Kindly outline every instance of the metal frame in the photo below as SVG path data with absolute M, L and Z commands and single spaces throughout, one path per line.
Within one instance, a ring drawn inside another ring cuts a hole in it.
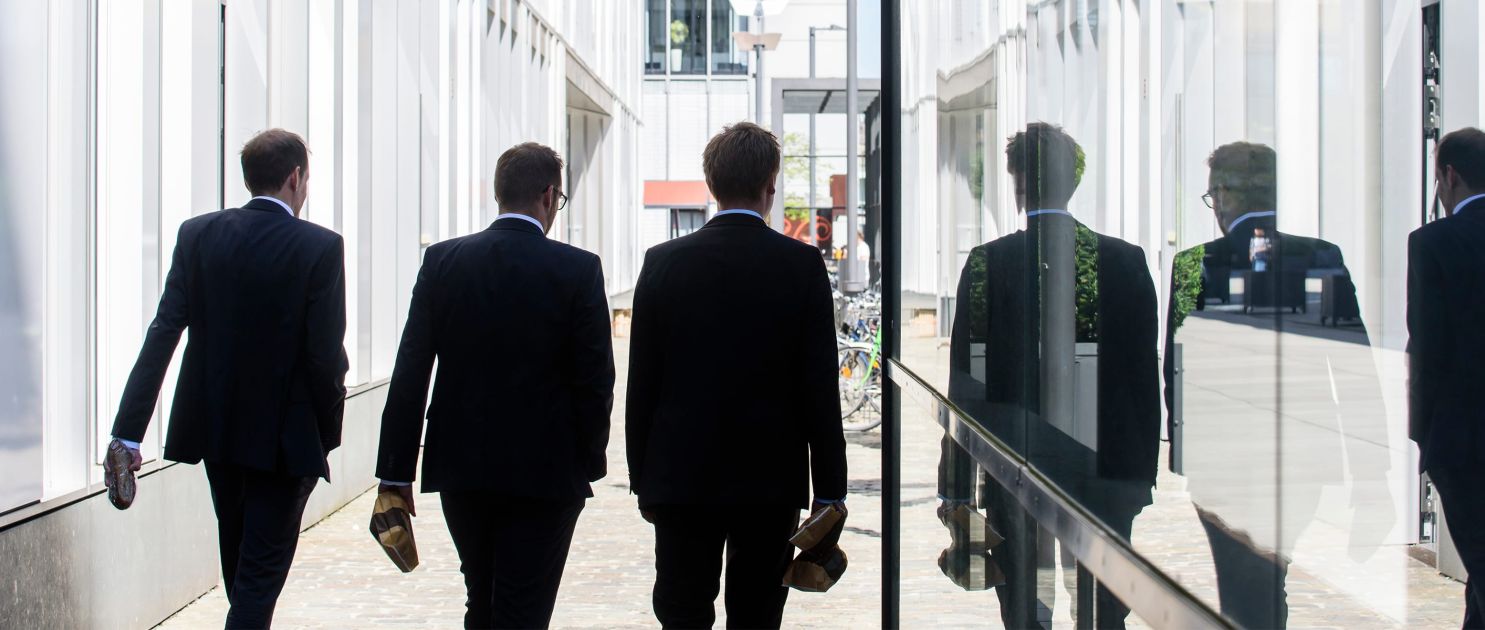
M 882 1 L 881 12 L 881 81 L 882 151 L 881 174 L 883 307 L 882 337 L 883 365 L 891 366 L 900 357 L 901 281 L 901 136 L 901 0 Z M 894 629 L 900 626 L 901 450 L 901 402 L 896 387 L 886 387 L 883 392 L 882 457 L 882 623 L 883 629 Z
M 1236 627 L 1147 560 L 1011 448 L 935 390 L 919 376 L 893 359 L 888 362 L 886 373 L 898 388 L 920 392 L 947 434 L 974 459 L 976 463 L 1016 498 L 1033 518 L 1059 540 L 1097 580 L 1147 623 L 1158 628 L 1232 628 Z

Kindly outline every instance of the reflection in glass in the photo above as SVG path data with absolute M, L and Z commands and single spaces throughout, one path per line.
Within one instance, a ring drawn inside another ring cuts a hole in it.
M 1289 610 L 1286 582 L 1300 536 L 1319 518 L 1348 532 L 1351 553 L 1360 560 L 1372 555 L 1393 524 L 1385 477 L 1389 467 L 1385 418 L 1365 328 L 1361 324 L 1355 288 L 1338 245 L 1278 230 L 1277 152 L 1264 145 L 1239 141 L 1219 147 L 1209 158 L 1208 198 L 1222 236 L 1176 255 L 1168 310 L 1165 371 L 1170 418 L 1181 423 L 1180 439 L 1174 441 L 1195 509 L 1211 548 L 1221 612 L 1246 627 L 1285 628 Z M 1349 514 L 1327 514 L 1321 509 L 1323 489 L 1347 485 L 1352 486 Z M 1183 404 L 1176 406 L 1175 344 L 1181 343 Z M 1310 300 L 1309 284 L 1319 284 L 1324 294 L 1319 309 Z M 1324 328 L 1317 319 L 1345 328 Z
M 734 32 L 744 32 L 749 30 L 747 16 L 735 15 L 729 0 L 711 0 L 711 73 L 718 75 L 742 75 L 747 73 L 748 50 L 738 48 L 732 36 Z
M 1067 211 L 1085 169 L 1086 156 L 1076 142 L 1058 127 L 1037 122 L 1011 139 L 1005 151 L 1018 209 L 1025 213 L 1026 228 L 973 248 L 958 279 L 957 305 L 951 332 L 949 398 L 1013 448 L 1122 538 L 1129 539 L 1135 516 L 1150 503 L 1157 465 L 1160 411 L 1156 347 L 1157 301 L 1141 248 L 1090 230 Z M 1027 513 L 1015 496 L 981 474 L 977 495 L 975 465 L 957 445 L 945 437 L 940 464 L 940 514 L 961 557 L 944 569 L 961 587 L 995 588 L 1006 627 L 1031 627 L 1047 619 L 1055 589 L 1037 587 L 1060 556 L 1065 577 L 1077 572 L 1069 556 L 1057 553 L 1053 540 Z M 1100 585 L 1095 600 L 1098 627 L 1122 628 L 1129 609 Z M 967 571 L 981 560 L 973 554 L 988 545 L 990 565 L 974 576 Z M 970 506 L 984 510 L 988 531 L 975 541 L 980 525 Z

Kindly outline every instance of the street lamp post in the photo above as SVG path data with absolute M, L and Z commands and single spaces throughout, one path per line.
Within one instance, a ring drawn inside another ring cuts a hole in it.
M 754 50 L 756 56 L 754 69 L 755 79 L 755 97 L 754 116 L 755 122 L 761 126 L 764 122 L 762 111 L 763 105 L 763 52 L 776 49 L 781 38 L 781 34 L 763 32 L 764 9 L 763 2 L 759 0 L 754 11 L 754 21 L 758 23 L 758 32 L 739 31 L 733 32 L 733 38 L 738 48 L 750 48 Z
M 847 16 L 847 86 L 847 163 L 846 194 L 847 218 L 847 264 L 843 266 L 850 274 L 842 274 L 842 287 L 845 292 L 852 293 L 865 289 L 865 281 L 859 277 L 866 268 L 857 266 L 857 235 L 859 219 L 857 209 L 860 191 L 858 169 L 858 120 L 859 116 L 857 62 L 857 37 L 858 29 L 856 0 L 846 0 Z
M 756 61 L 755 72 L 755 123 L 761 126 L 765 123 L 762 114 L 763 104 L 763 80 L 764 62 L 763 58 L 764 46 L 763 37 L 765 33 L 764 26 L 764 11 L 761 0 L 755 4 L 754 19 L 757 25 L 758 38 L 755 40 L 754 47 Z

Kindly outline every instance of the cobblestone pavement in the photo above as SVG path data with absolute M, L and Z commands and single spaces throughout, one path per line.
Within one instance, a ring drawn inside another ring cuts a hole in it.
M 366 528 L 373 497 L 370 492 L 303 533 L 293 569 L 274 620 L 282 628 L 456 628 L 462 621 L 464 591 L 455 556 L 435 495 L 420 495 L 416 523 L 422 565 L 411 574 L 400 574 L 373 544 Z M 620 373 L 609 457 L 609 477 L 599 482 L 579 521 L 553 621 L 560 628 L 657 627 L 649 602 L 653 575 L 653 532 L 636 513 L 634 498 L 627 493 L 622 422 L 627 339 L 614 340 Z M 902 627 L 981 627 L 998 625 L 998 606 L 994 592 L 964 592 L 945 579 L 935 561 L 949 539 L 934 513 L 940 430 L 922 409 L 909 405 L 903 410 L 901 615 Z M 1310 574 L 1304 569 L 1328 558 L 1300 558 L 1289 576 L 1291 627 L 1458 627 L 1462 614 L 1462 587 L 1395 549 L 1366 565 L 1371 573 L 1359 572 L 1355 584 L 1336 584 Z M 851 516 L 842 543 L 850 558 L 850 568 L 842 582 L 826 595 L 791 592 L 784 622 L 789 627 L 863 628 L 880 626 L 881 524 L 881 433 L 848 434 Z M 1155 502 L 1135 522 L 1134 546 L 1203 600 L 1217 602 L 1209 547 L 1180 478 L 1166 473 L 1160 479 Z M 162 624 L 170 629 L 220 627 L 226 611 L 226 600 L 216 588 Z M 931 368 L 947 363 L 947 350 L 932 339 L 914 339 L 907 348 L 909 364 L 925 366 L 924 377 L 935 383 L 947 377 Z M 1052 605 L 1056 627 L 1072 627 L 1068 591 L 1059 590 Z M 1387 591 L 1359 606 L 1356 600 L 1380 583 Z M 1320 523 L 1308 536 L 1334 536 L 1336 532 Z M 1044 578 L 1056 584 L 1065 584 L 1061 573 Z M 725 612 L 718 601 L 718 626 L 725 624 Z M 1135 615 L 1130 617 L 1131 628 L 1144 625 Z M 1369 612 L 1369 607 L 1387 610 L 1391 616 Z

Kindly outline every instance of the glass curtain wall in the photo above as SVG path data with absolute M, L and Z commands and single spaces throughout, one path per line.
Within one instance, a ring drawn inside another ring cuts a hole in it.
M 1463 586 L 1409 441 L 1405 347 L 1407 234 L 1420 225 L 1432 179 L 1423 129 L 1425 12 L 1383 11 L 1384 2 L 1230 0 L 1214 2 L 1075 0 L 1056 2 L 949 0 L 901 3 L 901 256 L 888 287 L 898 295 L 901 352 L 893 359 L 906 379 L 901 420 L 901 616 L 945 622 L 1069 626 L 1085 614 L 1100 628 L 1147 622 L 1078 559 L 1079 542 L 1059 537 L 1057 524 L 1037 521 L 1036 508 L 943 429 L 956 423 L 924 398 L 941 398 L 1010 452 L 1196 601 L 1240 627 L 1458 627 L 1463 616 Z M 1481 124 L 1478 104 L 1451 102 L 1443 89 L 1442 131 Z M 1478 91 L 1479 77 L 1446 69 L 1480 50 L 1449 51 L 1446 32 L 1442 79 Z M 1445 1 L 1442 22 L 1482 19 L 1477 8 Z M 1388 32 L 1402 37 L 1402 48 L 1384 46 Z
M 749 16 L 735 14 L 728 0 L 646 0 L 646 40 L 644 68 L 646 74 L 691 75 L 747 75 L 750 50 L 738 47 L 732 36 L 734 32 L 749 30 Z

